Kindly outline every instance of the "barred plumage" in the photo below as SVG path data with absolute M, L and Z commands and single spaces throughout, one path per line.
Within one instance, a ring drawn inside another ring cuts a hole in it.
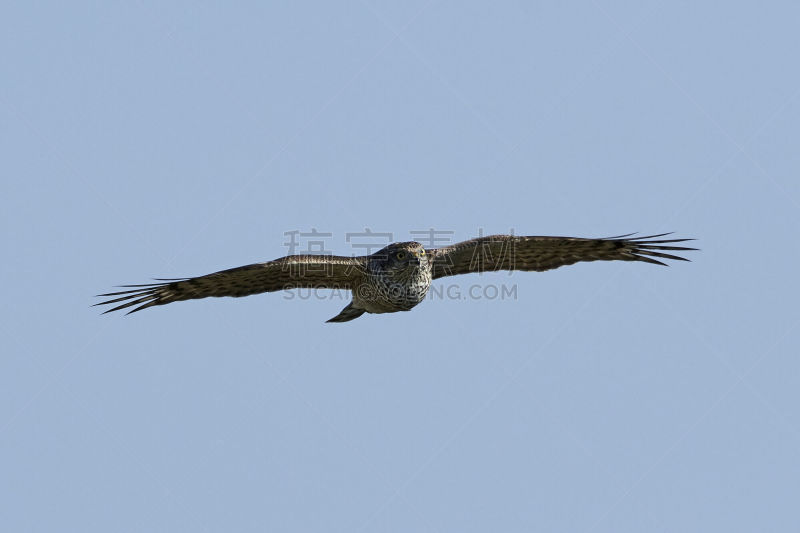
M 150 307 L 183 300 L 227 296 L 238 297 L 295 288 L 318 288 L 347 289 L 353 291 L 353 301 L 328 322 L 350 321 L 366 313 L 383 313 L 410 310 L 424 299 L 432 280 L 453 275 L 500 270 L 544 271 L 575 263 L 601 260 L 639 261 L 666 266 L 660 259 L 688 261 L 688 259 L 667 252 L 683 252 L 697 249 L 674 245 L 694 239 L 658 239 L 670 234 L 665 234 L 631 238 L 631 234 L 599 239 L 564 237 L 498 235 L 477 238 L 437 249 L 425 250 L 419 242 L 394 243 L 369 256 L 348 257 L 320 255 L 294 255 L 267 262 L 238 267 L 195 278 L 171 279 L 156 279 L 157 283 L 120 286 L 131 289 L 97 295 L 117 297 L 94 305 L 120 304 L 104 312 L 109 312 L 132 307 L 131 313 Z

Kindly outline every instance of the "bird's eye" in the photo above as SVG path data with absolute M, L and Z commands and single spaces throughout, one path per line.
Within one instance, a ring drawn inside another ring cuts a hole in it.
M 406 255 L 406 253 L 401 251 L 399 252 L 397 252 L 396 256 L 398 260 L 402 260 L 405 259 Z
M 424 254 L 426 253 L 424 249 L 420 249 L 419 255 L 422 256 L 426 255 Z

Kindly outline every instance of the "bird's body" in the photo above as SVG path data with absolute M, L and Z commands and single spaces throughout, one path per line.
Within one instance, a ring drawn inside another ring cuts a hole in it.
M 653 240 L 665 234 L 636 238 L 624 236 L 601 239 L 500 235 L 478 238 L 441 248 L 426 250 L 417 241 L 394 243 L 371 255 L 354 257 L 315 255 L 294 255 L 267 262 L 244 266 L 194 278 L 165 280 L 152 284 L 126 286 L 135 289 L 99 295 L 118 297 L 95 305 L 125 302 L 105 312 L 137 306 L 131 312 L 176 301 L 218 296 L 240 297 L 258 293 L 304 287 L 352 290 L 352 302 L 328 322 L 343 322 L 355 319 L 366 312 L 376 314 L 410 310 L 424 299 L 433 280 L 446 276 L 497 270 L 543 271 L 582 261 L 608 260 L 639 261 L 665 265 L 654 257 L 676 260 L 687 260 L 664 251 L 687 251 L 695 249 L 673 245 L 691 239 L 671 239 Z
M 383 313 L 410 310 L 425 298 L 432 280 L 432 266 L 429 262 L 427 254 L 422 245 L 416 242 L 405 242 L 390 245 L 368 258 L 365 275 L 353 291 L 353 305 L 370 313 Z

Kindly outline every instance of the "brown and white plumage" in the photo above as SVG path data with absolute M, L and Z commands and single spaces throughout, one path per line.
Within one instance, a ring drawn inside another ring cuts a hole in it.
M 351 289 L 363 274 L 363 265 L 358 258 L 335 256 L 309 255 L 294 255 L 263 263 L 247 265 L 193 278 L 157 279 L 158 283 L 120 286 L 133 289 L 102 294 L 97 296 L 118 296 L 94 305 L 102 305 L 125 302 L 104 312 L 107 313 L 138 305 L 129 314 L 153 306 L 185 300 L 224 296 L 239 297 L 294 288 L 310 288 Z
M 296 288 L 346 289 L 353 291 L 353 301 L 329 322 L 349 321 L 366 313 L 380 313 L 410 310 L 423 300 L 433 279 L 454 275 L 501 270 L 544 271 L 575 263 L 602 260 L 638 261 L 666 265 L 660 259 L 688 261 L 682 257 L 666 252 L 692 251 L 696 249 L 674 245 L 691 239 L 658 239 L 669 234 L 632 238 L 628 235 L 598 239 L 565 237 L 496 235 L 478 238 L 436 249 L 426 250 L 417 242 L 394 243 L 369 256 L 347 257 L 323 255 L 294 255 L 267 262 L 238 267 L 194 278 L 159 280 L 152 284 L 122 286 L 127 290 L 98 295 L 113 298 L 94 305 L 120 304 L 104 312 L 134 307 L 130 313 L 154 306 L 183 300 L 227 296 L 237 297 Z
M 664 253 L 664 251 L 687 251 L 696 249 L 671 244 L 688 241 L 693 239 L 670 239 L 654 240 L 670 234 L 666 233 L 629 239 L 631 234 L 614 237 L 597 239 L 568 237 L 495 235 L 473 239 L 430 251 L 433 261 L 433 278 L 476 272 L 483 272 L 499 270 L 545 271 L 576 263 L 602 260 L 641 261 L 667 266 L 663 262 L 653 258 L 689 261 L 682 257 Z

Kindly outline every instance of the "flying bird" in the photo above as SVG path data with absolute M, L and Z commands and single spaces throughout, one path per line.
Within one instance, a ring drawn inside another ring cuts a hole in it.
M 271 261 L 243 266 L 193 278 L 155 279 L 156 283 L 120 286 L 128 290 L 97 295 L 101 297 L 115 297 L 94 305 L 107 305 L 122 302 L 104 313 L 132 307 L 131 313 L 155 306 L 185 300 L 227 296 L 237 297 L 296 288 L 346 289 L 352 291 L 352 300 L 342 311 L 326 322 L 347 322 L 367 313 L 387 313 L 411 310 L 425 298 L 432 280 L 453 275 L 504 270 L 535 271 L 540 272 L 579 262 L 602 261 L 638 261 L 667 266 L 659 259 L 688 261 L 688 259 L 665 252 L 683 252 L 697 249 L 674 244 L 694 239 L 661 238 L 670 233 L 633 238 L 632 234 L 600 239 L 569 237 L 497 235 L 476 238 L 440 248 L 426 250 L 418 241 L 392 243 L 372 255 L 350 257 L 326 255 L 291 255 Z

